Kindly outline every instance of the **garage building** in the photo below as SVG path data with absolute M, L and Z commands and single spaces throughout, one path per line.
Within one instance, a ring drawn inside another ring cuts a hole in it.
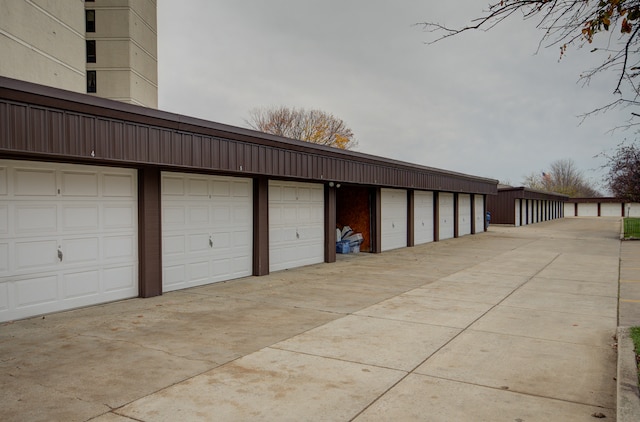
M 499 186 L 497 196 L 488 197 L 487 202 L 487 208 L 491 215 L 491 222 L 495 224 L 501 224 L 518 226 L 522 226 L 564 217 L 564 203 L 570 198 L 562 194 L 546 192 L 524 187 Z
M 640 203 L 628 202 L 620 198 L 612 197 L 598 197 L 594 198 L 571 198 L 565 204 L 565 210 L 564 212 L 566 217 L 583 217 L 587 216 L 594 217 L 640 217 Z
M 484 231 L 485 203 L 497 190 L 497 181 L 278 137 L 249 130 L 15 80 L 0 77 L 0 322 L 126 298 L 155 296 L 170 291 L 305 265 L 336 260 L 336 227 L 348 225 L 363 235 L 362 251 L 375 253 Z

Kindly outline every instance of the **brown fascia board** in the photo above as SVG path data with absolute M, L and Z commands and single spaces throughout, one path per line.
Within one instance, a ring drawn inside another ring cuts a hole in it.
M 594 197 L 586 198 L 571 198 L 566 202 L 575 203 L 627 203 L 624 199 L 613 197 Z
M 238 127 L 117 101 L 0 76 L 0 97 L 11 100 L 86 114 L 172 129 L 178 131 L 190 132 L 242 141 L 265 146 L 284 147 L 290 150 L 316 154 L 322 156 L 350 159 L 355 161 L 411 170 L 418 170 L 445 176 L 497 185 L 498 180 L 451 171 L 405 162 L 353 151 L 339 149 L 278 136 Z
M 567 201 L 570 197 L 567 195 L 554 192 L 543 191 L 521 186 L 521 187 L 498 188 L 498 195 L 502 192 L 519 191 L 523 194 L 517 197 L 524 199 L 549 199 L 549 197 Z M 528 192 L 534 195 L 527 195 Z

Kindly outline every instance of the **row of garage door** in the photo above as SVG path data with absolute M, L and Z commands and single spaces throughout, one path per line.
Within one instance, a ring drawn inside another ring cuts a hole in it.
M 515 226 L 520 226 L 562 218 L 562 202 L 556 201 L 541 200 L 521 199 L 515 199 Z
M 137 171 L 132 169 L 63 164 L 0 160 L 0 322 L 138 296 L 138 216 Z M 161 177 L 163 291 L 170 291 L 252 275 L 253 249 L 253 179 L 165 172 Z M 275 271 L 324 261 L 324 188 L 322 184 L 277 181 L 269 181 L 269 271 Z M 407 243 L 407 194 L 405 190 L 381 189 L 382 250 L 405 247 Z M 432 192 L 415 192 L 414 221 L 416 244 L 434 241 L 434 204 Z M 476 215 L 471 215 L 471 195 L 458 194 L 458 235 L 471 234 L 471 219 L 475 218 L 476 227 L 483 227 L 483 196 L 474 196 Z M 454 238 L 454 194 L 439 193 L 439 239 Z
M 568 202 L 564 204 L 564 212 L 567 217 L 575 216 L 586 217 L 620 217 L 624 216 L 629 217 L 640 217 L 640 203 L 605 202 L 592 202 L 572 203 Z

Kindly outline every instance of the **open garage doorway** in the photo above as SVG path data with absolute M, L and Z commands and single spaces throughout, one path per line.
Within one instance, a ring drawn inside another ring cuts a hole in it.
M 372 252 L 373 248 L 374 228 L 372 210 L 372 203 L 375 193 L 374 189 L 367 187 L 341 185 L 336 191 L 336 228 L 342 230 L 344 226 L 348 226 L 352 229 L 354 233 L 360 233 L 364 240 L 360 246 L 360 252 Z

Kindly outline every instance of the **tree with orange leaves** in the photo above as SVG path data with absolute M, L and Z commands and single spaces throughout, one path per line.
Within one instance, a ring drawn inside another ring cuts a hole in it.
M 246 122 L 252 129 L 271 134 L 342 149 L 351 149 L 358 145 L 351 129 L 340 119 L 333 115 L 320 110 L 308 110 L 281 106 L 268 108 L 256 108 L 250 111 L 250 117 Z

